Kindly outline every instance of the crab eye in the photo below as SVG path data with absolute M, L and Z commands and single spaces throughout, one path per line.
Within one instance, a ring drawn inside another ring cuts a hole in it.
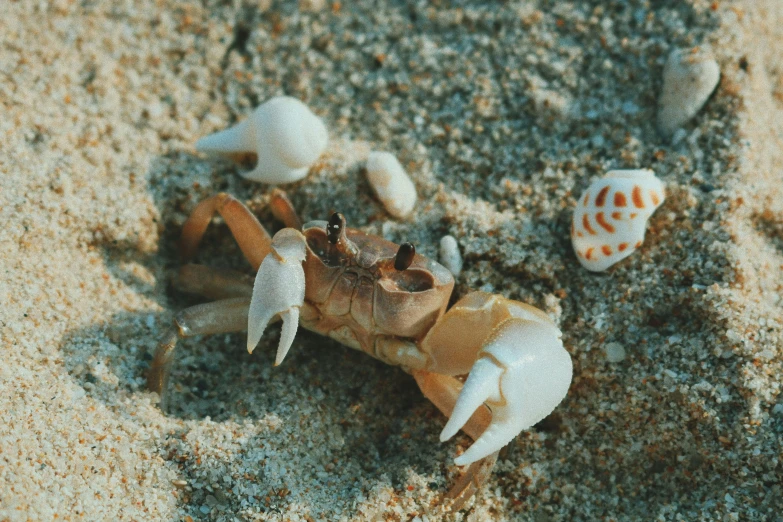
M 401 244 L 395 257 L 394 268 L 399 271 L 405 271 L 411 264 L 415 255 L 415 247 L 410 243 L 406 242 Z
M 332 244 L 337 244 L 345 224 L 345 219 L 343 215 L 339 212 L 335 212 L 330 218 L 326 226 L 327 240 Z

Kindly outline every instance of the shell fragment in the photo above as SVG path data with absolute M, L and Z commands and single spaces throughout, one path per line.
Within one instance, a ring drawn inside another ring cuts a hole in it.
M 677 49 L 670 54 L 664 67 L 662 92 L 660 96 L 657 118 L 658 128 L 661 133 L 668 135 L 673 133 L 690 119 L 702 108 L 717 85 L 720 77 L 720 69 L 712 54 L 707 50 L 698 47 L 687 50 Z

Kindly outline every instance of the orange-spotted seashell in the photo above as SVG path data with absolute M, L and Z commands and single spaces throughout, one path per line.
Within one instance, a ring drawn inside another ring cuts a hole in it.
M 657 178 L 652 170 L 640 169 L 638 170 L 617 170 L 608 172 L 605 177 L 594 182 L 579 199 L 573 217 L 571 235 L 573 247 L 581 264 L 590 271 L 602 271 L 619 261 L 627 257 L 644 242 L 647 220 L 662 203 L 665 197 L 664 184 Z

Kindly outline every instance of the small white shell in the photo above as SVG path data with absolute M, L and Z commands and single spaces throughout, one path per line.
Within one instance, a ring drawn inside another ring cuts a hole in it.
M 195 144 L 198 151 L 227 154 L 246 153 L 257 153 L 258 161 L 255 169 L 242 175 L 248 179 L 260 182 L 277 184 L 294 182 L 305 177 L 310 168 L 326 149 L 328 134 L 324 123 L 302 102 L 292 97 L 283 96 L 273 98 L 258 107 L 248 118 L 231 128 L 202 138 Z
M 447 235 L 441 238 L 439 248 L 439 255 L 441 264 L 447 268 L 455 277 L 460 274 L 463 266 L 463 260 L 460 253 L 457 240 L 452 235 Z
M 370 184 L 387 211 L 393 216 L 400 219 L 409 215 L 412 211 L 417 199 L 416 188 L 394 155 L 387 152 L 373 151 L 369 153 L 366 165 L 367 177 Z
M 590 271 L 602 271 L 628 256 L 643 243 L 648 219 L 663 201 L 665 197 L 664 184 L 657 178 L 652 170 L 641 169 L 639 170 L 617 170 L 608 172 L 605 177 L 594 182 L 580 198 L 574 211 L 571 230 L 572 245 L 581 264 Z
M 703 106 L 717 85 L 720 77 L 720 69 L 712 54 L 708 51 L 697 47 L 689 50 L 676 49 L 669 56 L 663 70 L 663 85 L 658 108 L 657 121 L 660 132 L 667 135 L 671 134 L 696 114 Z

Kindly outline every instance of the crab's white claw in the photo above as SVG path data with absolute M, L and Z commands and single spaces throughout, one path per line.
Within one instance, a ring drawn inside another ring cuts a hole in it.
M 560 332 L 554 325 L 517 318 L 509 318 L 496 327 L 488 338 L 459 395 L 451 416 L 440 436 L 441 441 L 448 440 L 468 421 L 474 411 L 485 402 L 492 412 L 492 419 L 488 427 L 467 451 L 455 459 L 457 465 L 466 465 L 483 458 L 500 449 L 513 439 L 518 433 L 545 418 L 561 401 L 567 393 L 572 378 L 572 364 L 570 356 L 560 341 Z
M 306 240 L 298 230 L 287 228 L 279 231 L 272 239 L 272 250 L 264 259 L 256 275 L 248 317 L 248 337 L 247 346 L 248 352 L 252 353 L 259 341 L 268 323 L 278 314 L 283 321 L 282 330 L 275 365 L 280 365 L 292 344 L 297 330 L 300 308 L 304 302 L 305 290 L 305 276 L 302 264 L 306 255 Z

